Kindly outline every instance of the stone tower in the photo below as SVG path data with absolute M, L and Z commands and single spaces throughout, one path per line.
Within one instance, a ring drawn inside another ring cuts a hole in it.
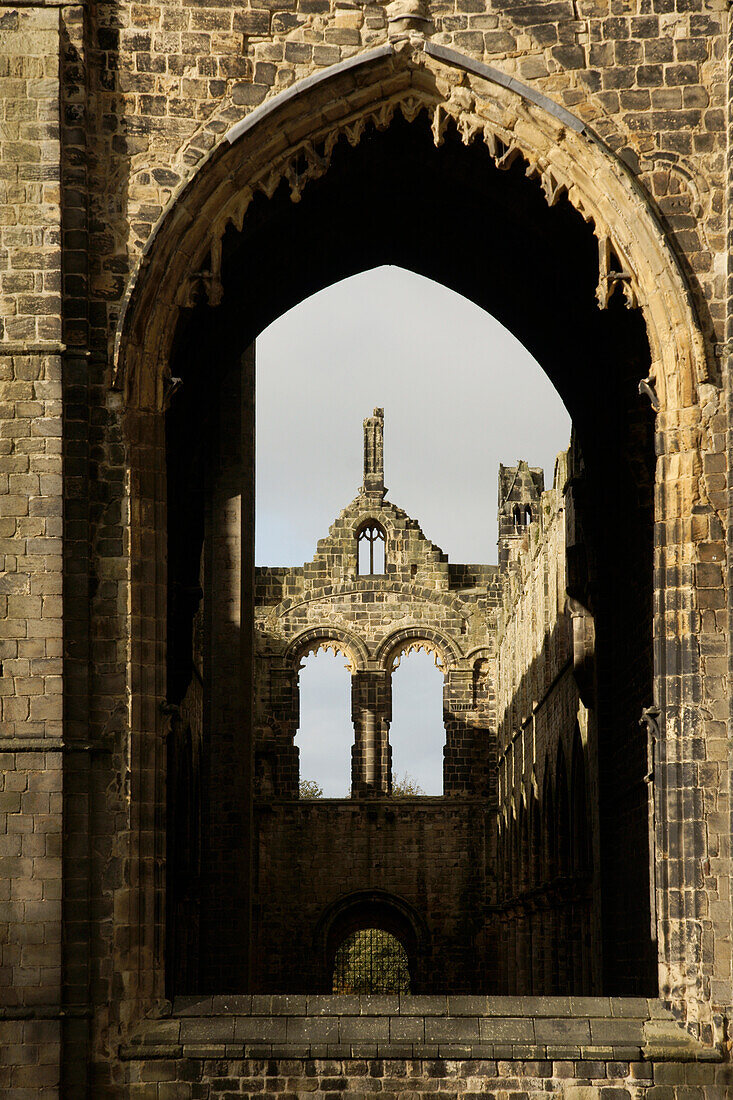
M 512 548 L 527 536 L 530 524 L 538 522 L 541 495 L 544 489 L 544 471 L 539 468 L 530 468 L 526 462 L 521 460 L 516 467 L 507 467 L 500 464 L 499 471 L 498 512 L 499 540 L 499 557 L 500 565 L 505 566 L 512 556 Z

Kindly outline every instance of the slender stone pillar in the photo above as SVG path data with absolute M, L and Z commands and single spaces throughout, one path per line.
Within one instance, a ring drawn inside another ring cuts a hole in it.
M 289 665 L 272 669 L 270 673 L 270 689 L 269 700 L 274 731 L 273 747 L 274 751 L 274 794 L 279 797 L 297 798 L 299 787 L 299 751 L 294 742 L 298 731 L 300 714 L 299 697 L 299 670 Z
M 365 419 L 363 423 L 364 433 L 364 469 L 363 494 L 377 494 L 381 502 L 387 492 L 384 485 L 384 453 L 383 449 L 384 427 L 384 409 L 375 408 L 372 416 Z

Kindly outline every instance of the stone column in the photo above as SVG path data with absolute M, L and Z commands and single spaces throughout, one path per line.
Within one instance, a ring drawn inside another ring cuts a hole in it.
M 363 493 L 368 494 L 378 494 L 381 500 L 385 496 L 384 475 L 383 441 L 384 427 L 384 410 L 376 407 L 372 416 L 365 419 L 363 423 L 364 435 L 364 464 Z
M 388 733 L 391 716 L 391 674 L 383 670 L 373 671 L 357 671 L 352 676 L 352 718 L 355 734 L 355 739 L 352 751 L 352 794 L 360 796 L 376 796 L 389 794 L 391 790 L 391 777 Z
M 211 414 L 210 482 L 208 489 L 204 559 L 205 654 L 204 671 L 204 756 L 206 777 L 204 803 L 204 913 L 205 985 L 222 992 L 244 992 L 248 983 L 251 898 L 252 800 L 252 722 L 254 523 L 254 348 L 241 357 L 222 348 L 223 367 Z

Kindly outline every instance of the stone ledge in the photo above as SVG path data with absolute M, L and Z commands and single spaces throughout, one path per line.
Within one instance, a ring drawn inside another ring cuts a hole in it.
M 492 996 L 399 995 L 370 996 L 348 995 L 260 995 L 200 996 L 177 997 L 171 1006 L 174 1017 L 267 1016 L 389 1016 L 500 1017 L 561 1018 L 565 1017 L 652 1020 L 674 1020 L 673 1015 L 661 1000 L 648 998 Z
M 627 1061 L 721 1061 L 719 1050 L 704 1046 L 682 1027 L 660 1001 L 643 999 L 590 998 L 450 997 L 394 996 L 377 997 L 271 996 L 247 995 L 177 999 L 171 1016 L 145 1020 L 119 1054 L 125 1060 L 189 1057 L 203 1059 L 250 1058 L 367 1058 L 532 1061 L 604 1062 Z
M 140 1061 L 183 1058 L 210 1059 L 243 1059 L 384 1058 L 418 1061 L 440 1058 L 476 1061 L 539 1061 L 592 1062 L 645 1061 L 642 1047 L 585 1048 L 536 1045 L 475 1043 L 395 1043 L 372 1041 L 345 1043 L 233 1043 L 191 1042 L 182 1044 L 132 1041 L 119 1047 L 122 1061 Z M 674 1058 L 669 1060 L 699 1060 Z

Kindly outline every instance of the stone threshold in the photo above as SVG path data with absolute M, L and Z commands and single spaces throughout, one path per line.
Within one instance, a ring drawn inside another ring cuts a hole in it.
M 157 1015 L 144 1020 L 119 1051 L 125 1061 L 158 1058 L 299 1058 L 391 1058 L 417 1060 L 442 1058 L 490 1061 L 722 1061 L 722 1053 L 691 1036 L 660 1000 L 643 998 L 440 996 L 224 995 L 178 998 Z

